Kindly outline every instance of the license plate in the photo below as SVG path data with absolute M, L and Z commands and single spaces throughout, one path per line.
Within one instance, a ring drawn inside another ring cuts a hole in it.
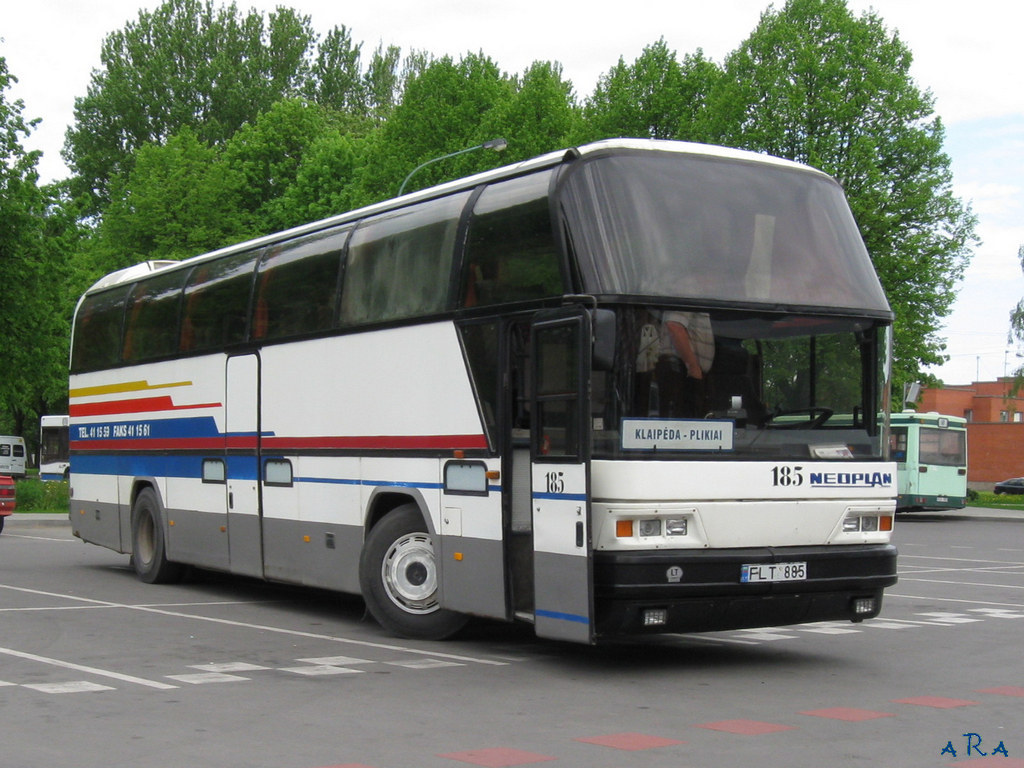
M 741 583 L 799 581 L 807 579 L 807 562 L 789 562 L 787 563 L 745 564 L 741 566 Z

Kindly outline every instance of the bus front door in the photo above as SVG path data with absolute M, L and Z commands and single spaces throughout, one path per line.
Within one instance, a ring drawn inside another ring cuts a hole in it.
M 245 354 L 228 357 L 227 362 L 225 409 L 225 431 L 227 471 L 227 493 L 229 560 L 231 573 L 263 577 L 262 534 L 262 519 L 259 491 L 260 469 L 259 395 L 260 361 L 257 354 Z
M 536 316 L 532 324 L 530 348 L 532 362 L 531 429 L 531 490 L 535 631 L 537 636 L 586 643 L 593 640 L 589 471 L 590 435 L 589 412 L 589 390 L 591 347 L 590 316 L 584 309 L 568 309 Z

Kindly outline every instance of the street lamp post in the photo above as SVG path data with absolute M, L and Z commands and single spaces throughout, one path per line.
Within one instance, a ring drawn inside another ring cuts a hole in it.
M 486 141 L 481 144 L 454 152 L 428 160 L 415 168 L 409 173 L 403 181 L 398 192 L 398 196 L 402 195 L 407 184 L 413 175 L 428 165 L 436 162 L 481 149 L 487 149 L 499 152 L 503 151 L 507 145 L 506 139 L 501 138 L 497 138 Z

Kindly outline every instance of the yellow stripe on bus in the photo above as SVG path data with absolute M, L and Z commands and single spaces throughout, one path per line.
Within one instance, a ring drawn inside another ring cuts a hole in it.
M 151 384 L 147 381 L 135 381 L 115 384 L 77 388 L 69 390 L 69 397 L 71 398 L 144 391 L 193 385 L 191 381 L 174 382 L 162 384 Z

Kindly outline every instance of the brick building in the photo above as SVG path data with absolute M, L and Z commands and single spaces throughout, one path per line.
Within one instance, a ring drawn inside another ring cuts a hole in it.
M 970 487 L 979 490 L 991 490 L 992 484 L 1000 480 L 1024 475 L 1024 391 L 1013 394 L 1014 378 L 1002 377 L 996 381 L 923 389 L 916 409 L 922 412 L 933 411 L 952 416 L 962 416 L 967 419 L 968 451 L 968 482 Z

